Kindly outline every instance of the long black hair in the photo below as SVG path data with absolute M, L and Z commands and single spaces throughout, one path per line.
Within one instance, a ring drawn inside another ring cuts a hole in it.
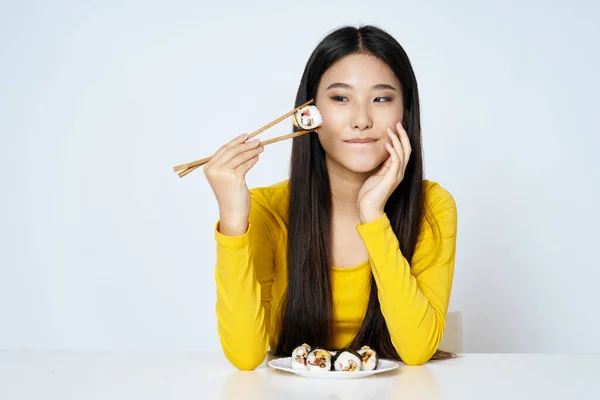
M 325 159 L 325 152 L 316 134 L 307 134 L 293 139 L 289 186 L 287 264 L 288 286 L 279 310 L 278 326 L 276 331 L 279 336 L 275 354 L 289 356 L 294 348 L 303 343 L 331 348 L 333 341 L 333 315 L 331 281 L 331 219 L 332 205 L 330 184 Z M 424 214 L 423 168 L 419 101 L 416 78 L 407 54 L 399 43 L 385 31 L 373 26 L 358 27 L 342 27 L 328 34 L 316 47 L 308 61 L 301 80 L 295 102 L 297 107 L 311 99 L 316 99 L 318 85 L 325 71 L 337 61 L 350 54 L 364 54 L 373 55 L 387 64 L 396 75 L 400 83 L 405 108 L 403 123 L 410 139 L 412 151 L 403 180 L 387 201 L 385 211 L 399 240 L 401 252 L 409 261 L 413 255 Z M 349 347 L 356 348 L 367 344 L 385 358 L 400 359 L 392 343 L 386 323 L 380 308 L 375 281 L 372 275 L 368 307 L 361 327 Z M 446 358 L 452 355 L 438 350 L 433 358 Z

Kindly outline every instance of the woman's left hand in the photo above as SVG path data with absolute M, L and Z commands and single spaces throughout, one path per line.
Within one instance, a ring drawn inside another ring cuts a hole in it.
M 411 148 L 409 139 L 407 133 L 399 122 L 396 125 L 397 133 L 387 127 L 387 133 L 391 140 L 392 144 L 386 143 L 386 148 L 390 154 L 388 158 L 384 161 L 380 168 L 365 181 L 360 190 L 358 196 L 358 208 L 361 221 L 364 225 L 382 216 L 386 202 L 393 192 L 403 180 L 405 171 L 411 154 Z

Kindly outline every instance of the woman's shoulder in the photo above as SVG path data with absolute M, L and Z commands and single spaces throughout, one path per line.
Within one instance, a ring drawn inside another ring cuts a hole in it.
M 457 209 L 455 199 L 448 189 L 444 187 L 438 182 L 427 180 L 423 180 L 424 191 L 424 206 L 426 211 L 429 212 L 438 219 L 441 217 L 447 219 L 455 221 L 456 219 Z
M 265 199 L 272 199 L 277 200 L 281 197 L 285 197 L 288 195 L 289 187 L 289 178 L 271 185 L 265 186 L 259 186 L 251 188 L 250 191 L 251 195 L 255 196 L 259 196 Z
M 271 185 L 254 187 L 250 190 L 250 194 L 252 202 L 259 205 L 271 213 L 271 214 L 283 217 L 287 212 L 287 207 L 289 199 L 289 178 Z
M 448 189 L 444 187 L 439 183 L 435 181 L 427 180 L 423 180 L 424 194 L 426 199 L 434 199 L 439 198 L 452 199 L 453 197 Z

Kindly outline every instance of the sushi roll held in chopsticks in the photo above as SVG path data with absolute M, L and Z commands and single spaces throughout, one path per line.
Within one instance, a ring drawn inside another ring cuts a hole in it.
M 311 351 L 308 356 L 307 360 L 308 370 L 311 371 L 330 371 L 331 367 L 331 357 L 330 353 L 326 350 L 321 348 L 318 348 Z
M 311 351 L 311 347 L 305 343 L 300 346 L 295 348 L 292 353 L 291 360 L 291 368 L 299 370 L 308 370 L 307 359 L 308 356 Z
M 317 128 L 322 125 L 323 122 L 321 114 L 317 107 L 312 105 L 308 105 L 300 109 L 294 114 L 293 119 L 293 124 L 297 127 L 304 130 L 312 130 Z
M 362 359 L 362 370 L 369 371 L 367 370 L 372 370 L 376 369 L 379 359 L 377 352 L 368 346 L 363 346 L 358 352 Z

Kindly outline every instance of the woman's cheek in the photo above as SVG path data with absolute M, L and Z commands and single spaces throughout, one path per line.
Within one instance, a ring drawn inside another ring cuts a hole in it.
M 331 132 L 326 129 L 326 127 L 324 127 L 318 131 L 318 134 L 319 140 L 323 148 L 324 148 L 326 152 L 331 153 L 334 149 L 333 150 L 334 145 L 334 141 Z

